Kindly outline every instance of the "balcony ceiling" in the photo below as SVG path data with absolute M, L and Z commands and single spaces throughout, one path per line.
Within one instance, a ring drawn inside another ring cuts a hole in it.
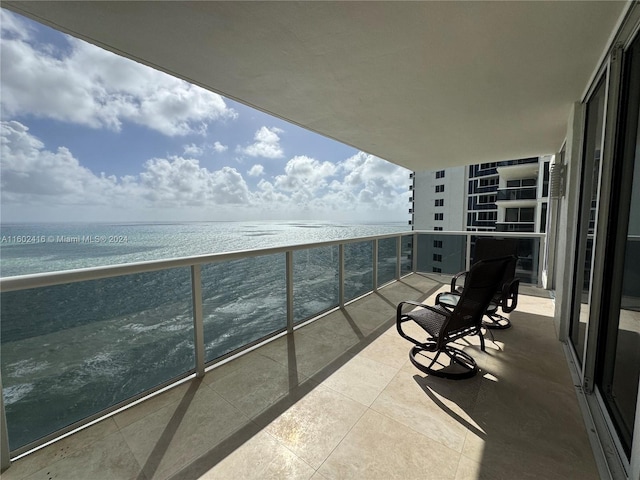
M 3 1 L 3 6 L 112 51 L 167 72 L 221 94 L 413 170 L 419 170 L 540 155 L 557 151 L 563 140 L 571 104 L 581 98 L 626 3 L 605 1 L 519 2 L 129 2 Z

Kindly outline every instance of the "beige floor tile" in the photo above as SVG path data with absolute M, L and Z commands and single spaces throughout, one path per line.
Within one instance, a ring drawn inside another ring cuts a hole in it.
M 343 365 L 338 370 L 323 381 L 324 385 L 342 394 L 367 406 L 371 404 L 388 384 L 397 372 L 397 369 L 368 358 L 360 356 L 357 356 Z
M 398 282 L 398 283 L 383 289 L 379 289 L 379 295 L 395 308 L 396 305 L 402 301 L 407 300 L 416 300 L 424 295 L 411 286 Z
M 411 374 L 400 371 L 371 406 L 372 409 L 393 419 L 419 433 L 457 452 L 461 452 L 468 429 L 478 427 L 469 414 L 473 407 L 482 378 L 478 376 L 467 380 L 455 381 L 419 374 Z
M 441 287 L 441 283 L 435 281 L 421 275 L 411 275 L 402 278 L 401 282 L 405 283 L 417 289 L 424 294 L 424 293 Z
M 390 328 L 394 335 L 381 335 L 361 350 L 357 355 L 368 358 L 395 368 L 401 368 L 408 360 L 408 353 L 411 344 L 404 339 L 400 337 L 396 330 L 395 325 Z
M 189 389 L 180 401 L 165 407 L 144 417 L 121 430 L 123 436 L 148 478 L 163 478 L 182 469 L 192 461 L 223 442 L 234 433 L 250 424 L 250 420 L 205 384 L 194 380 Z
M 268 425 L 265 430 L 272 435 L 282 444 L 315 469 L 319 467 L 366 410 L 365 406 L 338 393 L 326 387 L 319 386 Z
M 292 480 L 306 480 L 313 477 L 315 470 L 308 465 L 266 432 L 259 432 L 207 471 L 198 471 L 193 467 L 185 469 L 175 476 L 171 480 L 192 479 L 197 478 L 201 480 L 213 480 L 217 479 L 224 480 L 232 479 L 255 480 L 279 480 L 283 479 Z
M 470 431 L 465 440 L 463 454 L 473 460 L 508 467 L 509 462 L 518 462 L 520 457 L 529 461 L 531 466 L 538 461 L 561 465 L 579 472 L 585 471 L 586 478 L 597 472 L 591 449 L 572 385 L 562 385 L 532 376 L 509 381 L 498 374 L 497 381 L 482 384 L 472 416 L 481 429 Z
M 362 337 L 368 337 L 373 333 L 390 325 L 394 316 L 394 310 L 390 307 L 382 306 L 381 310 L 375 311 L 370 308 L 349 305 L 344 309 L 343 314 L 346 319 L 353 328 L 361 332 Z
M 111 480 L 115 479 L 122 480 L 135 479 L 139 477 L 140 471 L 140 466 L 127 446 L 122 436 L 118 431 L 108 436 L 96 441 L 82 449 L 75 451 L 64 458 L 47 466 L 43 469 L 26 478 L 30 480 L 85 480 L 89 479 L 96 480 Z
M 190 385 L 190 380 L 148 399 L 115 415 L 113 418 L 119 428 L 121 429 L 166 406 L 179 401 L 185 395 L 188 390 Z
M 345 438 L 319 469 L 319 473 L 328 479 L 359 479 L 376 480 L 401 479 L 405 480 L 418 479 L 422 480 L 429 479 L 445 480 L 454 478 L 459 459 L 459 454 L 395 421 L 370 409 L 358 422 Z
M 73 455 L 78 451 L 116 432 L 118 428 L 112 417 L 108 418 L 90 427 L 84 429 L 76 433 L 39 450 L 36 452 L 12 463 L 11 467 L 7 471 L 2 473 L 2 480 L 15 480 L 24 478 L 47 467 L 47 466 Z
M 338 334 L 328 328 L 313 324 L 296 331 L 292 337 L 279 339 L 261 348 L 261 353 L 265 356 L 288 367 L 292 371 L 298 372 L 301 377 L 311 377 L 322 372 L 329 374 L 336 369 L 336 363 L 344 362 L 353 356 L 349 351 L 361 341 L 355 334 L 349 337 Z
M 347 305 L 346 310 L 350 311 L 354 309 L 362 309 L 382 315 L 394 315 L 396 306 L 397 304 L 390 302 L 384 296 L 379 293 L 372 293 L 354 303 Z M 386 287 L 379 292 L 384 292 L 390 287 Z M 417 298 L 416 295 L 410 298 Z
M 204 378 L 210 387 L 248 417 L 253 418 L 274 407 L 285 408 L 299 398 L 299 393 L 302 384 L 307 384 L 302 390 L 313 389 L 317 384 L 298 372 L 295 368 L 291 369 L 284 365 L 262 355 L 251 355 L 248 361 L 244 361 L 239 368 L 234 369 L 232 374 L 219 377 L 213 372 Z M 293 401 L 289 402 L 292 397 Z

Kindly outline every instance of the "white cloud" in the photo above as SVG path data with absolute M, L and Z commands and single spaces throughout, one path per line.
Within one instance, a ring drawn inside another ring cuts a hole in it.
M 227 105 L 221 96 L 71 37 L 65 37 L 69 48 L 62 51 L 51 46 L 36 46 L 30 39 L 27 24 L 12 14 L 3 11 L 3 31 L 1 64 L 2 72 L 2 93 L 1 104 L 3 116 L 31 115 L 84 125 L 94 128 L 106 128 L 119 131 L 126 120 L 171 136 L 206 132 L 208 122 L 236 118 L 238 114 Z
M 336 190 L 347 190 L 358 196 L 358 201 L 381 208 L 387 206 L 395 206 L 399 208 L 401 203 L 406 204 L 406 195 L 409 170 L 363 152 L 359 152 L 338 165 L 339 173 L 345 177 L 340 184 L 335 184 L 331 187 Z
M 180 156 L 147 159 L 138 175 L 120 177 L 104 174 L 96 174 L 82 165 L 69 149 L 62 146 L 50 149 L 28 131 L 28 127 L 17 121 L 1 122 L 0 139 L 0 165 L 2 212 L 10 212 L 9 218 L 21 218 L 19 211 L 39 207 L 52 209 L 56 220 L 78 219 L 78 209 L 94 207 L 110 213 L 108 218 L 129 218 L 133 220 L 189 218 L 199 219 L 232 218 L 298 218 L 303 214 L 320 219 L 372 219 L 384 211 L 387 219 L 393 215 L 403 215 L 407 207 L 407 171 L 361 152 L 337 164 L 302 156 L 295 156 L 287 162 L 282 173 L 270 179 L 261 178 L 252 191 L 239 171 L 231 166 L 212 171 L 201 165 L 198 159 Z M 246 174 L 250 176 L 264 176 L 263 165 L 256 164 Z M 138 218 L 132 218 L 134 210 Z
M 29 133 L 28 128 L 19 122 L 14 121 L 1 123 L 0 141 L 2 192 L 2 203 L 23 204 L 44 203 L 56 205 L 106 205 L 125 209 L 132 205 L 152 207 L 214 206 L 219 205 L 250 204 L 251 194 L 241 174 L 231 167 L 224 167 L 216 172 L 200 166 L 198 160 L 179 157 L 148 160 L 139 176 L 129 176 L 118 178 L 114 176 L 97 175 L 81 165 L 66 147 L 61 147 L 55 152 L 47 150 L 41 141 Z
M 218 153 L 222 153 L 228 150 L 228 146 L 222 144 L 218 141 L 216 141 L 213 146 L 214 151 L 215 151 Z
M 333 163 L 327 162 L 322 162 L 306 156 L 296 156 L 287 162 L 285 169 L 285 174 L 277 176 L 274 183 L 283 190 L 293 192 L 305 190 L 311 193 L 323 188 L 327 185 L 327 178 L 335 175 L 337 168 Z
M 205 206 L 249 203 L 250 196 L 248 188 L 242 177 L 234 168 L 224 167 L 220 170 L 212 172 L 200 166 L 197 160 L 174 157 L 167 159 L 153 159 L 146 162 L 144 171 L 140 174 L 141 184 L 144 190 L 144 196 L 155 204 L 177 206 Z
M 280 143 L 279 133 L 283 133 L 283 130 L 276 127 L 269 128 L 263 125 L 255 134 L 254 137 L 255 142 L 247 147 L 239 147 L 238 152 L 254 157 L 261 157 L 275 159 L 284 157 L 284 153 Z
M 200 147 L 192 143 L 193 144 L 184 145 L 183 148 L 184 155 L 193 156 L 197 157 L 202 155 L 204 150 Z
M 255 164 L 247 172 L 249 176 L 253 176 L 255 177 L 264 175 L 264 168 L 263 166 L 259 164 Z

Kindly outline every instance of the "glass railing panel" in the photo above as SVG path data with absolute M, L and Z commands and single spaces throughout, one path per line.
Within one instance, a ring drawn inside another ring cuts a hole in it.
M 397 242 L 396 238 L 386 238 L 384 239 L 380 239 L 378 243 L 378 271 L 377 286 L 381 286 L 395 279 L 396 278 L 397 258 Z
M 285 253 L 214 263 L 203 265 L 201 270 L 205 353 L 205 361 L 209 362 L 273 333 L 286 328 L 286 264 Z
M 501 189 L 497 191 L 497 200 L 527 200 L 536 199 L 536 188 L 513 188 L 511 189 Z
M 466 270 L 466 247 L 467 235 L 419 234 L 418 239 L 417 268 L 418 272 L 431 273 L 448 274 L 452 275 L 460 272 Z
M 401 275 L 405 275 L 412 272 L 412 266 L 413 244 L 413 235 L 403 235 L 401 239 Z
M 324 247 L 295 251 L 293 257 L 293 286 L 294 322 L 300 322 L 331 308 L 337 307 L 339 303 L 339 250 L 337 246 Z
M 348 243 L 344 245 L 345 267 L 345 280 L 344 289 L 345 301 L 351 300 L 372 291 L 374 286 L 373 283 L 373 241 L 366 241 L 364 242 Z
M 184 267 L 96 280 L 2 293 L 0 331 L 3 392 L 7 418 L 10 448 L 14 450 L 107 409 L 141 393 L 195 369 L 190 268 Z
M 520 278 L 521 282 L 537 285 L 539 281 L 539 263 L 541 259 L 540 256 L 540 238 L 519 238 L 518 241 L 517 251 L 518 261 L 516 268 L 516 278 Z

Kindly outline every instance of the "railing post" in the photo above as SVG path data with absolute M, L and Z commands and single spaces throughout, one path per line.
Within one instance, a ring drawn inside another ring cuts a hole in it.
M 373 250 L 372 254 L 373 262 L 373 291 L 376 292 L 378 291 L 378 240 L 377 238 L 373 240 Z
M 191 266 L 192 297 L 193 305 L 194 336 L 195 354 L 195 361 L 196 377 L 200 378 L 205 375 L 205 362 L 204 339 L 202 296 L 201 269 L 201 265 L 197 264 Z
M 546 237 L 539 237 L 538 256 L 537 254 L 538 260 L 538 277 L 537 286 L 542 288 L 542 278 L 544 267 L 544 261 L 545 247 L 545 243 Z
M 412 272 L 415 273 L 417 272 L 417 268 L 418 246 L 418 234 L 414 233 L 412 237 Z
M 0 378 L 0 471 L 4 472 L 11 465 L 10 456 L 10 451 L 8 437 L 8 433 L 4 403 L 4 396 L 2 390 L 2 386 L 1 375 Z
M 466 249 L 465 266 L 465 270 L 469 272 L 471 265 L 471 234 L 467 233 Z
M 345 246 L 342 242 L 339 246 L 339 259 L 338 257 L 339 265 L 338 275 L 339 287 L 339 307 L 344 309 L 345 297 L 345 255 L 344 248 Z
M 402 240 L 402 234 L 400 234 L 396 239 L 396 248 L 397 252 L 396 265 L 396 280 L 399 280 L 401 277 L 401 262 Z
M 293 299 L 294 295 L 293 288 L 293 251 L 289 250 L 286 253 L 286 299 L 287 321 L 287 333 L 293 333 L 294 321 L 294 311 Z

